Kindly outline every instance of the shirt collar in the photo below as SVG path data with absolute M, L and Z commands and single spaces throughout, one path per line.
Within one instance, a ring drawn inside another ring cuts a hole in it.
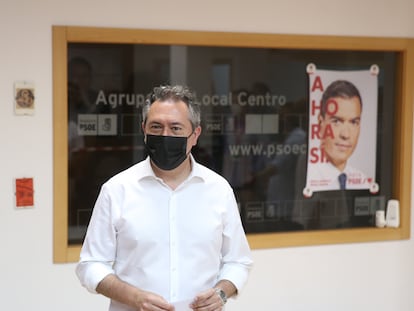
M 206 175 L 204 171 L 204 167 L 197 162 L 194 158 L 192 154 L 190 153 L 191 166 L 191 170 L 190 174 L 186 180 L 187 181 L 188 181 L 194 178 L 200 180 L 205 181 L 206 177 Z M 148 178 L 152 178 L 156 179 L 158 178 L 155 174 L 152 168 L 149 155 L 142 162 L 142 169 L 139 180 L 140 180 Z
M 205 167 L 204 167 L 195 160 L 192 154 L 190 154 L 190 158 L 192 166 L 191 165 L 192 169 L 189 176 L 187 180 L 189 180 L 193 178 L 196 178 L 205 181 L 206 177 L 205 171 Z
M 331 163 L 330 163 L 332 168 L 338 175 L 343 173 L 348 174 L 350 173 L 351 168 L 347 162 L 343 170 L 341 171 Z

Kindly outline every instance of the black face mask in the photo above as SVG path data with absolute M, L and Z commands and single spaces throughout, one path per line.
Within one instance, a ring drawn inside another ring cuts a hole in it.
M 191 136 L 185 137 L 170 136 L 152 135 L 146 135 L 145 147 L 147 152 L 154 164 L 158 167 L 163 170 L 172 170 L 179 166 L 187 158 L 187 154 L 186 150 L 187 146 L 187 138 Z

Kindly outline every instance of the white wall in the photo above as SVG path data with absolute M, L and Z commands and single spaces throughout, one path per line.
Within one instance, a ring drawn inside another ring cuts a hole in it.
M 350 0 L 346 2 L 331 0 L 258 0 L 247 3 L 235 0 L 225 1 L 211 0 L 202 2 L 189 0 L 163 1 L 122 0 L 118 1 L 96 0 L 0 0 L 0 227 L 1 263 L 0 292 L 2 310 L 58 310 L 62 311 L 83 310 L 106 310 L 107 300 L 103 297 L 89 294 L 79 285 L 74 273 L 74 264 L 52 264 L 52 249 L 53 184 L 52 175 L 52 100 L 51 25 L 74 25 L 166 29 L 235 31 L 306 34 L 328 34 L 414 37 L 414 2 L 410 0 Z M 255 266 L 247 286 L 239 299 L 229 304 L 228 310 L 259 310 L 320 311 L 343 310 L 414 311 L 414 241 L 402 241 L 288 248 L 254 251 Z M 13 112 L 13 83 L 18 80 L 31 80 L 36 84 L 37 105 L 35 117 L 16 117 Z M 35 208 L 28 210 L 14 210 L 13 180 L 17 177 L 35 177 Z

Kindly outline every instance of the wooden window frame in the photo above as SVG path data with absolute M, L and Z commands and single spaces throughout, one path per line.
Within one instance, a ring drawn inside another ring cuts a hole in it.
M 412 142 L 414 94 L 414 39 L 404 38 L 329 36 L 291 35 L 215 32 L 150 30 L 101 28 L 65 26 L 53 26 L 53 129 L 54 133 L 53 144 L 54 212 L 53 223 L 54 245 L 54 263 L 73 262 L 78 261 L 81 245 L 68 245 L 68 157 L 67 66 L 67 53 L 68 43 L 111 43 L 188 45 L 207 46 L 297 49 L 371 51 L 385 51 L 396 52 L 400 55 L 397 66 L 397 96 L 394 121 L 395 127 L 394 139 L 393 186 L 393 196 L 400 201 L 400 226 L 396 228 L 360 228 L 333 230 L 323 230 L 277 233 L 248 234 L 248 239 L 252 249 L 361 242 L 401 240 L 410 238 L 411 184 L 412 161 Z

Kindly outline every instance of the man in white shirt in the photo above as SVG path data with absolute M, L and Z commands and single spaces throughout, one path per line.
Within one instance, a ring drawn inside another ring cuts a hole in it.
M 251 255 L 233 192 L 228 182 L 221 176 L 196 162 L 190 153 L 201 133 L 200 120 L 200 108 L 193 93 L 184 86 L 163 86 L 155 88 L 143 107 L 143 129 L 145 146 L 149 156 L 144 160 L 113 177 L 103 185 L 95 205 L 76 270 L 81 283 L 91 292 L 103 294 L 111 299 L 110 311 L 185 310 L 222 310 L 227 298 L 237 295 L 247 280 L 252 263 Z
M 322 97 L 320 114 L 318 118 L 319 126 L 320 149 L 326 160 L 319 163 L 314 163 L 309 165 L 308 178 L 308 186 L 314 191 L 318 190 L 355 189 L 364 189 L 369 188 L 370 180 L 366 177 L 364 173 L 348 164 L 348 160 L 353 153 L 357 145 L 359 139 L 362 108 L 362 100 L 359 92 L 355 85 L 348 81 L 344 80 L 336 80 L 327 87 Z

